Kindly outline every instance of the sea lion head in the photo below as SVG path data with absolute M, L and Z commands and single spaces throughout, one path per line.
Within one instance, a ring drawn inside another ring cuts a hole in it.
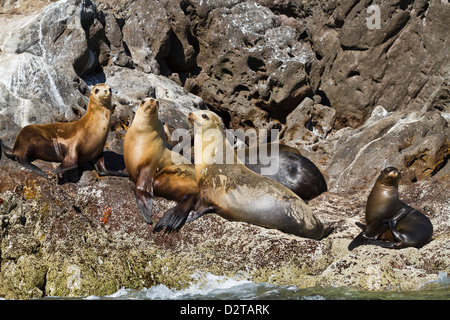
M 216 114 L 214 112 L 206 110 L 197 110 L 199 111 L 191 112 L 187 115 L 187 119 L 195 126 L 193 127 L 200 127 L 204 130 L 213 129 L 218 129 L 222 131 L 224 130 L 224 127 L 222 119 Z
M 110 86 L 106 84 L 102 83 L 100 84 L 95 85 L 91 91 L 91 99 L 95 100 L 98 104 L 105 106 L 109 108 L 111 105 L 112 95 L 112 91 Z
M 134 128 L 145 131 L 159 130 L 161 126 L 158 116 L 159 106 L 159 100 L 152 98 L 144 98 L 140 103 L 136 111 L 132 124 Z
M 228 147 L 227 141 L 224 137 L 224 127 L 221 118 L 213 112 L 205 110 L 197 110 L 199 111 L 192 112 L 188 114 L 187 118 L 194 126 L 194 149 L 196 173 L 198 179 L 200 178 L 202 170 L 209 164 L 216 163 L 223 163 L 223 157 L 226 153 L 223 146 Z M 234 154 L 232 151 L 230 154 Z
M 112 92 L 111 87 L 106 84 L 102 83 L 99 83 L 93 87 L 91 91 L 91 95 L 89 99 L 89 104 L 91 104 L 96 110 L 97 108 L 95 107 L 105 107 L 109 110 L 113 109 L 112 108 L 112 102 L 111 104 L 112 96 Z
M 159 104 L 159 100 L 152 98 L 147 98 L 143 100 L 140 103 L 136 112 L 136 116 L 142 119 L 144 119 L 148 122 L 150 122 L 158 120 Z
M 392 186 L 397 187 L 401 176 L 400 173 L 397 168 L 393 167 L 388 167 L 381 171 L 379 178 L 378 176 L 377 181 L 386 186 Z

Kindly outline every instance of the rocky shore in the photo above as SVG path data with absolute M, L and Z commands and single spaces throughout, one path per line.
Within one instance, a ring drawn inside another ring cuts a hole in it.
M 79 182 L 60 185 L 55 181 L 48 181 L 4 159 L 1 163 L 0 182 L 2 204 L 0 208 L 1 226 L 1 254 L 0 293 L 3 298 L 35 298 L 44 296 L 82 296 L 111 294 L 123 287 L 137 289 L 159 284 L 181 289 L 190 283 L 192 274 L 199 272 L 283 285 L 294 284 L 300 288 L 315 286 L 346 286 L 371 290 L 418 290 L 428 281 L 437 279 L 439 272 L 450 273 L 449 236 L 448 176 L 428 179 L 401 190 L 403 199 L 429 216 L 435 228 L 433 240 L 421 249 L 412 248 L 393 250 L 372 246 L 362 246 L 349 253 L 347 246 L 360 231 L 354 222 L 363 222 L 364 204 L 370 189 L 351 194 L 326 193 L 310 202 L 310 206 L 324 223 L 335 223 L 335 230 L 328 238 L 318 241 L 301 238 L 239 222 L 229 222 L 215 215 L 206 216 L 184 226 L 180 232 L 172 235 L 154 234 L 151 227 L 143 221 L 134 199 L 132 183 L 125 178 L 109 177 L 99 179 L 90 171 L 86 171 Z M 155 203 L 157 218 L 175 203 L 159 198 Z M 107 224 L 100 223 L 107 205 L 112 211 Z
M 0 158 L 0 297 L 11 299 L 50 296 L 73 297 L 111 294 L 122 288 L 138 289 L 158 284 L 178 288 L 187 287 L 193 274 L 213 274 L 277 284 L 293 284 L 301 288 L 317 286 L 342 286 L 381 291 L 417 290 L 443 272 L 450 274 L 449 134 L 449 69 L 448 20 L 450 4 L 440 1 L 380 1 L 380 29 L 369 29 L 366 24 L 367 8 L 373 1 L 205 1 L 189 0 L 160 2 L 150 1 L 0 1 L 0 138 L 11 147 L 20 128 L 28 124 L 75 120 L 85 112 L 90 85 L 104 81 L 113 88 L 115 110 L 106 147 L 108 165 L 120 167 L 123 139 L 140 99 L 151 96 L 162 100 L 160 112 L 169 129 L 191 127 L 184 121 L 186 112 L 200 108 L 208 108 L 220 114 L 229 128 L 279 129 L 281 141 L 298 149 L 322 170 L 330 190 L 308 203 L 324 224 L 335 224 L 334 233 L 320 241 L 301 238 L 243 223 L 227 221 L 215 215 L 206 216 L 187 224 L 177 234 L 152 233 L 152 227 L 144 223 L 135 201 L 132 182 L 126 178 L 97 176 L 87 167 L 77 182 L 44 179 L 5 157 Z M 429 217 L 434 227 L 433 240 L 423 247 L 392 250 L 371 246 L 361 246 L 350 252 L 346 248 L 359 231 L 356 222 L 363 222 L 367 196 L 379 172 L 386 166 L 396 166 L 401 172 L 400 198 Z M 158 198 L 155 203 L 156 220 L 175 203 Z M 37 160 L 37 165 L 50 172 L 56 165 Z M 109 207 L 111 213 L 106 224 L 100 221 Z

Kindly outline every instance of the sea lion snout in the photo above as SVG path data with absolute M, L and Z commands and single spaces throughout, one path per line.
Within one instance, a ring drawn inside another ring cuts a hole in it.
M 223 129 L 224 126 L 221 118 L 214 113 L 210 111 L 204 110 L 198 110 L 200 111 L 191 112 L 187 115 L 187 119 L 193 124 L 195 124 L 208 127 L 210 128 L 214 128 L 218 127 L 222 129 Z
M 380 175 L 380 181 L 384 181 L 382 183 L 386 185 L 393 185 L 398 184 L 399 181 L 401 177 L 401 175 L 397 168 L 393 167 L 388 167 L 384 169 Z
M 192 124 L 194 124 L 195 118 L 195 116 L 193 112 L 189 112 L 187 116 L 188 121 Z
M 383 170 L 384 174 L 395 176 L 397 176 L 399 173 L 398 169 L 394 167 L 388 167 Z

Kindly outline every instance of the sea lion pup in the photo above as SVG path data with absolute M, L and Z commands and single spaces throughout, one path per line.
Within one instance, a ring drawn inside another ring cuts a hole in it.
M 180 154 L 169 150 L 163 127 L 158 117 L 159 101 L 152 98 L 147 98 L 141 102 L 136 112 L 134 119 L 125 136 L 124 147 L 124 156 L 125 164 L 131 180 L 135 182 L 135 194 L 138 206 L 146 222 L 152 224 L 152 211 L 154 195 L 177 201 L 177 205 L 166 213 L 155 227 L 154 232 L 166 227 L 166 232 L 178 230 L 184 223 L 197 200 L 198 189 L 195 179 L 195 169 L 193 164 L 189 164 Z
M 245 155 L 244 165 L 254 172 L 260 174 L 280 183 L 290 189 L 305 201 L 311 200 L 323 193 L 327 191 L 327 185 L 325 179 L 320 171 L 314 163 L 307 158 L 301 155 L 298 150 L 283 144 L 274 142 L 266 144 L 267 153 L 271 154 L 272 148 L 276 143 L 278 146 L 278 159 L 279 170 L 273 174 L 264 174 L 262 168 L 269 166 L 261 163 L 259 156 L 255 164 L 250 163 L 250 153 L 259 154 L 261 145 L 254 147 L 247 147 L 244 149 Z
M 92 88 L 87 110 L 84 116 L 75 122 L 28 125 L 21 129 L 16 139 L 12 149 L 1 143 L 5 156 L 20 163 L 24 166 L 47 178 L 47 174 L 31 162 L 38 159 L 51 162 L 60 162 L 60 165 L 52 172 L 56 174 L 63 173 L 77 168 L 80 164 L 89 162 L 93 164 L 98 174 L 102 176 L 107 175 L 127 176 L 127 172 L 117 171 L 110 171 L 105 167 L 103 150 L 109 130 L 112 111 L 111 95 L 111 88 L 105 84 L 97 84 Z
M 194 145 L 196 178 L 199 189 L 199 199 L 195 207 L 195 211 L 192 215 L 192 220 L 204 214 L 214 212 L 229 220 L 241 221 L 268 228 L 277 229 L 284 232 L 307 238 L 320 239 L 329 233 L 329 229 L 325 230 L 323 225 L 303 200 L 286 187 L 277 182 L 255 173 L 246 167 L 239 161 L 230 144 L 223 136 L 223 125 L 221 119 L 212 111 L 201 110 L 188 114 L 188 120 L 194 124 Z M 224 159 L 226 154 L 235 158 L 231 159 Z
M 398 194 L 398 185 L 400 178 L 400 173 L 395 167 L 388 167 L 381 172 L 374 186 L 369 195 L 366 206 L 365 219 L 367 226 L 360 226 L 363 230 L 349 245 L 348 249 L 351 250 L 360 245 L 369 244 L 381 246 L 387 248 L 398 248 L 413 247 L 420 248 L 431 240 L 433 232 L 433 227 L 429 218 L 419 211 L 412 208 L 399 199 Z

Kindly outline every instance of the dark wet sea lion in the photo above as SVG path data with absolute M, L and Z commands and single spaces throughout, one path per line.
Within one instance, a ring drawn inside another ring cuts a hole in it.
M 261 169 L 268 166 L 261 163 L 260 158 L 256 164 L 251 164 L 249 155 L 253 149 L 257 149 L 258 155 L 260 146 L 254 147 L 249 147 L 245 148 L 245 160 L 243 161 L 246 167 L 257 173 L 265 176 L 286 186 L 304 200 L 309 201 L 327 191 L 327 185 L 325 179 L 320 171 L 314 163 L 307 158 L 303 156 L 294 148 L 278 143 L 278 148 L 279 170 L 273 174 L 263 174 Z M 272 147 L 277 143 L 270 143 L 266 146 L 268 154 L 270 154 Z
M 390 248 L 421 247 L 430 241 L 433 233 L 433 227 L 429 218 L 419 211 L 409 206 L 399 199 L 398 192 L 398 185 L 400 178 L 400 173 L 395 167 L 388 167 L 382 171 L 369 195 L 366 206 L 365 219 L 367 226 L 361 226 L 363 230 L 350 244 L 348 248 L 351 250 L 360 245 L 369 244 Z
M 155 196 L 163 197 L 170 200 L 174 200 L 179 203 L 164 215 L 155 227 L 154 231 L 158 231 L 164 228 L 168 231 L 175 231 L 181 228 L 197 200 L 198 187 L 195 178 L 195 170 L 193 165 L 189 163 L 179 154 L 170 150 L 166 140 L 163 127 L 158 117 L 158 100 L 151 98 L 146 98 L 139 106 L 132 123 L 125 136 L 124 147 L 124 161 L 131 180 L 135 182 L 135 195 L 140 210 L 146 222 L 151 224 L 153 201 Z
M 46 173 L 31 162 L 38 159 L 51 162 L 60 162 L 59 166 L 54 170 L 54 174 L 63 173 L 78 168 L 81 163 L 92 163 L 99 175 L 110 175 L 127 176 L 126 172 L 109 170 L 105 167 L 103 150 L 109 130 L 112 110 L 111 99 L 111 88 L 105 84 L 98 84 L 92 89 L 86 114 L 78 120 L 73 122 L 30 125 L 24 127 L 19 133 L 12 149 L 6 146 L 0 141 L 5 156 L 20 163 L 24 166 L 47 178 Z
M 313 239 L 320 239 L 329 233 L 329 229 L 325 229 L 322 223 L 314 214 L 305 202 L 293 192 L 279 183 L 258 174 L 245 167 L 236 157 L 229 142 L 224 138 L 222 130 L 223 126 L 221 119 L 214 112 L 201 110 L 188 114 L 188 119 L 194 124 L 195 132 L 194 145 L 196 178 L 199 189 L 199 199 L 192 214 L 190 221 L 206 213 L 215 213 L 229 220 L 241 221 L 272 229 L 277 229 L 286 233 Z M 225 159 L 224 154 L 235 155 L 231 163 L 226 163 L 231 159 Z

